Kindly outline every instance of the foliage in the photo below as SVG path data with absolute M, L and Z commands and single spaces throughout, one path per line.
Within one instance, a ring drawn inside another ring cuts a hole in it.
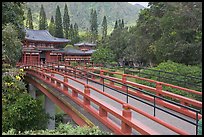
M 39 101 L 35 100 L 28 94 L 26 89 L 25 84 L 23 81 L 24 75 L 23 69 L 19 69 L 21 70 L 17 70 L 13 71 L 13 73 L 9 72 L 8 74 L 5 73 L 2 78 L 2 131 L 6 132 L 7 131 L 12 128 L 20 131 L 38 129 L 44 129 L 48 121 L 48 117 L 45 113 L 40 106 L 41 105 Z
M 107 20 L 105 15 L 102 22 L 102 40 L 106 39 L 107 35 Z
M 39 20 L 39 30 L 46 30 L 48 27 L 46 15 L 46 13 L 45 13 L 43 5 L 41 5 L 40 13 Z
M 56 15 L 55 14 L 56 5 L 59 5 L 60 9 L 62 9 L 62 13 L 65 5 L 66 3 L 69 10 L 70 20 L 70 24 L 72 24 L 77 23 L 79 27 L 79 31 L 86 31 L 87 28 L 90 28 L 90 21 L 89 23 L 90 15 L 90 9 L 93 8 L 97 10 L 98 16 L 98 23 L 102 24 L 101 23 L 105 15 L 107 18 L 107 24 L 109 29 L 108 33 L 109 35 L 112 30 L 114 26 L 115 20 L 119 18 L 122 18 L 126 21 L 124 22 L 126 26 L 135 25 L 136 23 L 136 19 L 138 19 L 139 12 L 142 8 L 136 5 L 132 5 L 126 2 L 85 2 L 87 3 L 81 2 L 27 2 L 26 5 L 31 8 L 31 9 L 35 15 L 36 16 L 38 16 L 41 3 L 42 4 L 43 4 L 48 19 L 49 18 L 50 19 L 52 15 Z M 98 30 L 101 30 L 102 26 L 100 24 Z M 38 18 L 35 18 L 37 19 L 33 22 L 37 22 Z
M 54 17 L 52 16 L 49 24 L 48 29 L 51 35 L 54 36 L 55 34 L 55 26 Z
M 68 38 L 69 34 L 67 33 L 69 33 L 70 21 L 70 20 L 68 12 L 67 4 L 65 4 L 64 13 L 63 20 L 63 24 L 64 34 L 65 38 Z
M 21 41 L 24 38 L 25 34 L 23 30 L 24 28 L 23 24 L 24 16 L 24 8 L 25 10 L 24 4 L 26 3 L 22 2 L 2 2 L 2 27 L 5 27 L 3 26 L 9 23 L 14 25 L 18 34 L 17 39 L 18 37 Z
M 100 130 L 99 129 L 98 127 L 94 127 L 90 128 L 85 126 L 86 127 L 79 127 L 78 125 L 75 129 L 71 124 L 61 124 L 56 128 L 58 129 L 52 130 L 34 130 L 36 131 L 31 130 L 22 132 L 18 132 L 14 129 L 9 130 L 8 132 L 3 132 L 3 135 L 110 135 L 111 133 L 104 132 Z
M 16 28 L 13 24 L 9 23 L 7 24 L 3 27 L 2 34 L 2 54 L 4 61 L 12 65 L 15 65 L 18 60 L 20 59 L 22 52 L 21 54 L 22 46 L 20 39 L 18 39 L 18 32 Z
M 70 45 L 71 43 L 72 45 L 78 43 L 80 40 L 78 29 L 78 26 L 76 22 L 73 27 L 72 23 L 70 26 L 69 35 L 69 39 L 71 39 Z
M 33 22 L 31 10 L 29 7 L 28 10 L 27 16 L 26 20 L 27 18 L 26 23 L 26 27 L 30 29 L 33 29 Z
M 91 38 L 91 42 L 96 43 L 98 38 L 98 30 L 97 15 L 96 10 L 92 9 L 91 8 L 90 21 L 90 26 Z
M 187 76 L 201 77 L 202 71 L 202 69 L 201 68 L 197 66 L 193 66 L 176 63 L 169 60 L 168 61 L 160 63 L 157 67 L 152 67 L 154 68 L 140 70 L 141 73 L 137 73 L 140 77 L 144 77 L 155 80 L 160 81 L 164 81 L 162 82 L 168 83 L 179 86 L 184 87 L 191 89 L 192 89 L 203 92 L 202 91 L 201 86 L 199 87 L 195 86 L 195 84 L 201 83 L 200 80 L 186 77 Z M 196 95 L 183 91 L 170 88 L 164 86 L 163 89 L 166 90 L 167 90 L 173 93 L 180 94 L 180 95 L 188 97 L 199 100 L 202 100 L 202 98 Z M 154 86 L 156 85 L 152 85 L 148 82 L 141 81 L 139 80 L 134 81 L 145 85 L 156 87 Z M 154 70 L 158 70 L 173 73 L 177 75 L 173 75 L 168 73 L 164 73 L 156 71 L 152 71 Z
M 126 35 L 128 35 L 128 30 L 125 28 L 121 28 L 117 27 L 119 28 L 114 29 L 109 38 L 109 40 L 106 44 L 106 46 L 107 46 L 112 50 L 116 57 L 114 58 L 118 59 L 115 61 L 119 61 L 120 59 L 124 60 L 124 57 L 128 55 L 125 55 L 125 52 L 124 52 L 126 48 L 130 48 L 127 45 Z
M 109 49 L 111 48 L 100 46 L 99 46 L 97 50 L 92 54 L 91 59 L 94 63 L 106 65 L 111 63 L 114 59 L 114 55 L 115 56 L 111 50 Z
M 198 3 L 194 2 L 150 2 L 150 8 L 142 10 L 137 23 L 137 27 L 134 32 L 137 39 L 136 44 L 135 44 L 137 48 L 136 53 L 139 58 L 143 58 L 146 62 L 151 63 L 155 63 L 157 64 L 164 61 L 171 60 L 178 63 L 183 63 L 187 65 L 192 65 L 201 63 L 201 57 L 202 53 L 201 52 L 202 42 L 201 38 L 202 34 L 202 5 L 199 1 Z
M 63 33 L 62 20 L 61 15 L 60 8 L 58 5 L 56 9 L 55 20 L 55 35 L 54 36 L 59 38 L 63 38 Z
M 71 62 L 70 65 L 74 67 L 78 66 L 78 63 L 76 62 Z

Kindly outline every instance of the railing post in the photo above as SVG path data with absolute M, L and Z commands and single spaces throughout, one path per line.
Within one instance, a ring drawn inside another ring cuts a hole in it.
M 54 74 L 52 70 L 51 72 L 51 76 L 54 77 Z M 51 77 L 51 83 L 55 83 L 53 79 Z
M 72 88 L 72 96 L 73 98 L 77 98 L 78 97 L 78 93 L 74 90 Z
M 162 89 L 162 85 L 161 82 L 156 82 L 156 96 L 161 96 Z M 156 99 L 157 101 L 155 102 L 159 103 L 163 100 L 159 99 Z
M 100 106 L 99 109 L 99 116 L 103 117 L 107 117 L 107 111 Z
M 57 81 L 56 82 L 56 86 L 60 88 L 61 87 L 61 83 Z
M 114 86 L 114 83 L 111 79 L 110 81 L 110 85 L 113 86 Z
M 88 86 L 89 85 L 84 85 L 84 102 L 83 102 L 85 106 L 89 106 L 90 105 L 90 101 L 87 97 L 87 95 L 90 95 L 90 90 Z
M 68 91 L 68 87 L 64 85 L 63 84 L 63 89 L 66 93 Z M 68 79 L 65 75 L 64 78 L 64 82 L 68 83 Z
M 129 104 L 123 104 L 122 116 L 127 119 L 130 120 L 131 120 L 132 116 L 132 113 L 128 105 Z M 132 128 L 127 124 L 123 121 L 122 122 L 121 127 L 121 131 L 125 134 L 131 134 L 132 132 Z
M 122 77 L 122 83 L 125 84 L 126 84 L 127 78 L 127 74 L 123 74 Z M 123 85 L 122 88 L 124 90 L 126 90 L 126 86 Z
M 102 70 L 100 70 L 100 76 L 103 76 L 104 75 L 104 71 Z M 100 77 L 100 82 L 103 82 L 103 78 Z

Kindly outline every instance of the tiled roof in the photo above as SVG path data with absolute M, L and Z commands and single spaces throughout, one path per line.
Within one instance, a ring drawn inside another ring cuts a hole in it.
M 72 48 L 68 48 L 66 49 L 62 49 L 58 51 L 52 51 L 55 52 L 59 52 L 69 55 L 91 55 L 95 50 L 82 51 L 77 49 Z
M 92 43 L 82 42 L 84 43 L 77 43 L 73 45 L 76 46 L 84 46 L 82 45 L 87 46 L 96 46 L 96 44 Z
M 52 36 L 49 32 L 50 31 L 44 30 L 38 30 L 26 29 L 25 32 L 26 30 L 26 34 L 25 38 L 26 40 L 35 41 L 51 42 L 62 43 L 66 43 L 70 42 L 70 40 L 63 38 L 57 38 Z

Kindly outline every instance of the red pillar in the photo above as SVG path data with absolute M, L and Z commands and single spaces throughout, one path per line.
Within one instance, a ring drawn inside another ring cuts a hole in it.
M 23 63 L 26 64 L 26 53 L 24 52 L 23 57 L 24 59 L 23 58 Z
M 31 53 L 30 51 L 30 57 L 29 62 L 31 65 Z

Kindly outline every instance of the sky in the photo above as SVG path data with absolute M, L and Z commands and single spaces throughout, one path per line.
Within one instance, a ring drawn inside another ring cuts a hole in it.
M 147 7 L 149 2 L 129 2 L 127 3 L 135 4 L 137 4 L 135 3 L 145 6 L 143 7 Z

